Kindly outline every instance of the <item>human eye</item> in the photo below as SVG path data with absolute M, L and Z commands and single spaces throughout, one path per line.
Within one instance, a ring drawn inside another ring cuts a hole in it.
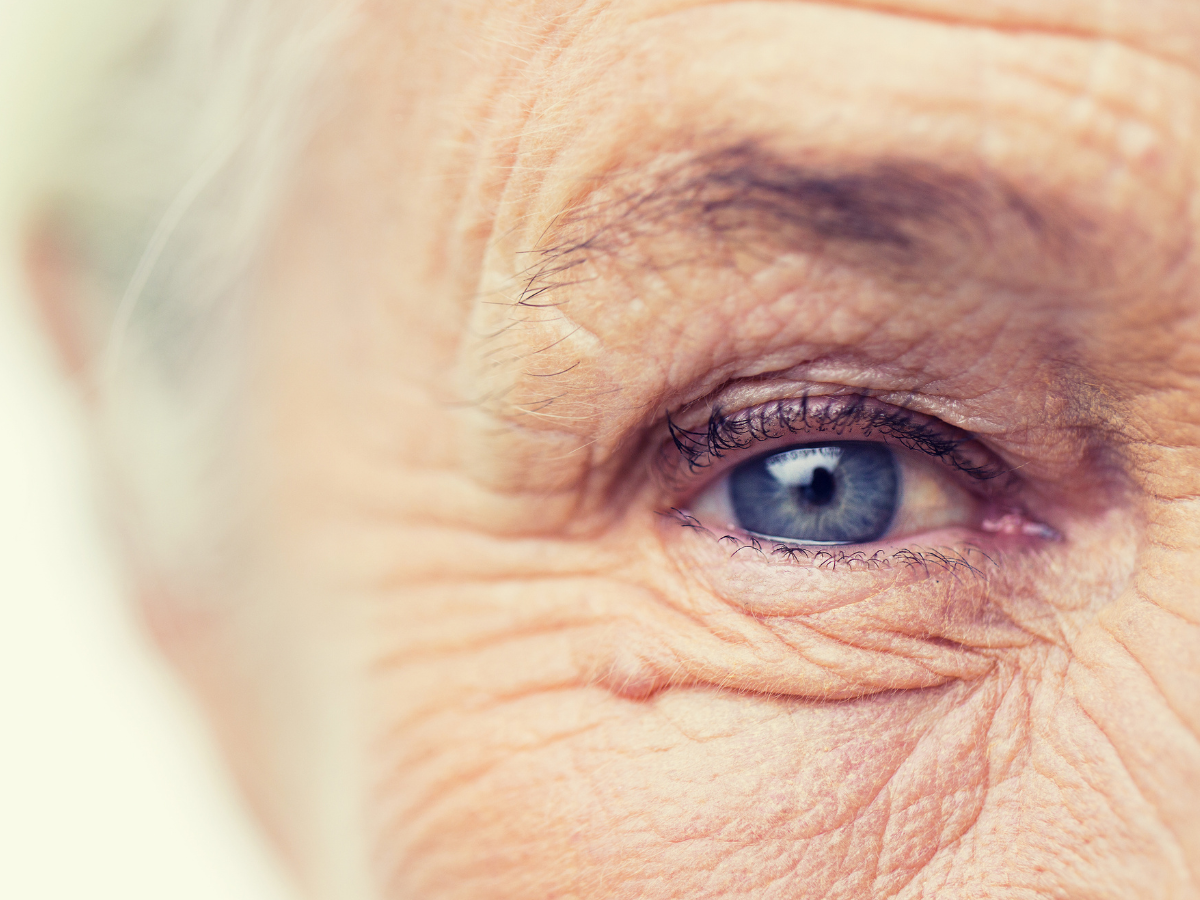
M 1046 541 L 1056 535 L 1023 506 L 1018 475 L 964 432 L 926 416 L 862 396 L 805 397 L 777 401 L 733 413 L 714 410 L 702 430 L 672 429 L 672 444 L 686 474 L 682 481 L 699 480 L 676 509 L 681 519 L 731 541 L 803 556 L 828 548 L 898 548 L 907 539 L 950 546 L 984 536 Z
M 838 441 L 798 445 L 772 450 L 739 463 L 700 494 L 691 506 L 697 518 L 776 543 L 815 546 L 841 546 L 871 543 L 893 534 L 902 536 L 942 527 L 970 524 L 974 511 L 973 497 L 882 442 Z

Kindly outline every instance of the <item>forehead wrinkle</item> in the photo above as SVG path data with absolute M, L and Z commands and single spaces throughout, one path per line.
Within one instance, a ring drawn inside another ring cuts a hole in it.
M 1179 0 L 1159 5 L 1171 6 L 1176 15 L 1154 17 L 1145 15 L 1145 0 L 1110 0 L 1104 3 L 1074 4 L 1071 15 L 1052 2 L 1037 3 L 1036 9 L 1018 7 L 1010 2 L 981 2 L 962 3 L 955 0 L 799 0 L 803 2 L 826 2 L 834 5 L 958 26 L 969 25 L 1004 33 L 1026 33 L 1111 43 L 1194 74 L 1200 72 L 1195 53 L 1200 47 L 1200 8 L 1190 0 Z M 777 2 L 797 2 L 793 0 L 773 0 Z
M 1174 15 L 1146 16 L 1144 0 L 1121 0 L 1068 4 L 1038 0 L 1023 6 L 1010 0 L 892 0 L 757 0 L 775 4 L 799 4 L 837 8 L 962 29 L 971 28 L 1011 35 L 1033 35 L 1085 42 L 1113 44 L 1187 73 L 1198 74 L 1197 53 L 1200 48 L 1200 8 L 1191 0 L 1161 1 L 1158 8 L 1170 7 Z M 626 6 L 636 11 L 625 17 L 625 21 L 643 21 L 672 15 L 682 10 L 756 0 L 651 0 L 632 4 L 606 0 L 615 10 Z

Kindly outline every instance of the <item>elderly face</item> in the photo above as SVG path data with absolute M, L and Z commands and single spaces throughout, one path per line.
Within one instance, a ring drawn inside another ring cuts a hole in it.
M 292 183 L 248 325 L 251 360 L 237 460 L 246 491 L 220 604 L 164 600 L 152 609 L 164 639 L 201 686 L 262 815 L 318 892 L 402 898 L 1182 898 L 1200 897 L 1200 268 L 1195 248 L 1200 162 L 1200 8 L 1188 0 L 887 0 L 839 3 L 658 0 L 369 4 L 341 56 L 339 99 Z

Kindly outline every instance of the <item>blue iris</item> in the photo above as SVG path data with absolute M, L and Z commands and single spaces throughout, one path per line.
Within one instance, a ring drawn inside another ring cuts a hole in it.
M 834 544 L 866 543 L 884 536 L 896 513 L 899 500 L 899 472 L 893 452 L 881 443 L 839 442 L 794 447 L 750 460 L 732 470 L 729 483 L 730 496 L 739 526 L 752 534 L 797 543 Z

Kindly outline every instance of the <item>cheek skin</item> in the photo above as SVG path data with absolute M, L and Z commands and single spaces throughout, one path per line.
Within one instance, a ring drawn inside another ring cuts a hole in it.
M 1083 690 L 1076 645 L 1097 630 L 1093 624 L 1069 639 L 1046 620 L 1065 622 L 1075 597 L 1038 617 L 1018 601 L 1051 572 L 990 584 L 1007 602 L 995 608 L 963 615 L 963 590 L 940 592 L 916 576 L 884 593 L 765 619 L 731 609 L 708 587 L 672 594 L 655 587 L 667 565 L 658 557 L 616 573 L 602 543 L 524 547 L 501 541 L 485 554 L 495 575 L 466 583 L 453 578 L 377 598 L 372 628 L 378 650 L 370 670 L 375 861 L 388 897 L 473 898 L 776 897 L 785 898 L 1094 896 L 1098 884 L 1112 897 L 1186 897 L 1187 877 L 1171 834 L 1122 763 L 1122 755 L 1091 709 L 1100 690 Z M 786 658 L 804 658 L 859 682 L 885 669 L 883 659 L 934 669 L 929 634 L 951 635 L 988 665 L 928 684 L 830 699 L 828 682 L 786 668 Z M 814 628 L 861 653 L 822 658 L 803 640 Z M 525 573 L 540 555 L 580 574 L 537 578 Z M 1071 564 L 1083 575 L 1087 558 L 1107 555 L 1100 537 L 1073 536 L 1088 547 Z M 1101 566 L 1080 581 L 1081 590 L 1102 591 L 1112 575 Z M 701 624 L 689 641 L 680 620 L 663 620 L 664 605 Z M 1138 686 L 1118 681 L 1105 685 L 1105 697 L 1136 696 Z M 767 638 L 785 642 L 788 654 L 770 657 Z M 812 580 L 794 599 L 815 596 Z
M 719 691 L 710 686 L 674 689 L 640 699 L 620 696 L 571 671 L 564 633 L 495 638 L 465 654 L 383 665 L 376 671 L 377 715 L 392 726 L 377 741 L 375 796 L 388 818 L 378 823 L 379 864 L 393 897 L 758 897 L 971 896 L 1021 897 L 1107 885 L 1113 896 L 1185 896 L 1168 837 L 1124 771 L 1113 747 L 1071 695 L 1069 654 L 1043 646 L 1012 654 L 980 680 L 835 703 Z M 525 583 L 519 587 L 532 600 L 545 588 Z M 432 604 L 455 591 L 423 595 Z

